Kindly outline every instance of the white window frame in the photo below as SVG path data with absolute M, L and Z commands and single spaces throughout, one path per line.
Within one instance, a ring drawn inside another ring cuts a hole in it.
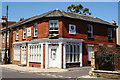
M 26 39 L 26 27 L 23 27 L 23 39 Z
M 76 44 L 66 44 L 66 63 L 79 63 L 80 61 L 80 45 Z M 79 47 L 78 48 L 78 46 L 79 46 Z M 77 49 L 78 49 L 78 50 L 77 51 Z
M 19 28 L 17 28 L 16 31 L 16 40 L 19 40 Z
M 14 60 L 19 61 L 20 61 L 20 46 L 15 46 L 14 49 Z
M 54 31 L 58 30 L 58 24 L 58 20 L 50 20 L 49 23 L 49 31 Z M 54 27 L 51 26 L 51 23 L 56 23 L 57 25 Z M 53 30 L 50 29 L 51 27 L 52 29 Z M 57 28 L 56 30 L 54 29 Z
M 76 25 L 70 24 L 69 25 L 69 34 L 71 34 L 75 35 L 76 33 Z M 73 26 L 73 30 L 72 28 Z
M 112 39 L 112 29 L 110 28 L 108 28 L 108 40 L 113 40 Z M 110 36 L 110 39 L 109 38 Z
M 28 37 L 31 36 L 31 28 L 27 28 L 27 35 Z
M 88 39 L 89 38 L 93 38 L 93 25 L 90 25 L 89 23 L 88 27 L 88 31 L 87 29 L 89 35 L 90 34 L 92 35 L 89 37 L 88 35 Z
M 2 42 L 3 44 L 5 40 L 5 36 L 3 32 L 2 37 Z
M 38 23 L 34 23 L 34 37 L 38 37 Z
M 39 44 L 29 44 L 29 62 L 34 62 L 41 63 L 41 45 Z

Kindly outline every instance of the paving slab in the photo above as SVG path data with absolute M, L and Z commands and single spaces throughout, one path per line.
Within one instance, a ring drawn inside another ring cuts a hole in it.
M 43 69 L 39 68 L 31 67 L 24 66 L 24 67 L 12 64 L 8 64 L 6 65 L 0 65 L 0 67 L 5 68 L 16 70 L 22 72 L 30 72 L 35 73 L 48 72 L 61 72 L 70 71 L 67 69 L 58 69 L 56 68 L 52 69 L 54 68 L 50 69 Z

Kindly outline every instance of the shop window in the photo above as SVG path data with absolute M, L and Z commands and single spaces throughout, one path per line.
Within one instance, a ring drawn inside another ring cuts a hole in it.
M 15 46 L 14 49 L 14 60 L 20 61 L 20 47 L 19 46 Z
M 66 61 L 67 63 L 74 62 L 72 63 L 76 62 L 80 62 L 80 58 L 79 60 L 80 56 L 79 58 L 80 54 L 80 49 L 79 45 L 69 44 L 67 44 L 66 47 Z
M 41 62 L 41 46 L 37 44 L 32 44 L 34 45 L 30 45 L 29 48 L 29 61 L 32 62 Z

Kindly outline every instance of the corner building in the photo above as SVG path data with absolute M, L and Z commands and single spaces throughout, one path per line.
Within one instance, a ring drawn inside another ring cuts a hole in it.
M 90 65 L 91 60 L 90 53 L 92 52 L 100 46 L 106 47 L 110 47 L 115 48 L 116 46 L 116 28 L 117 26 L 102 20 L 98 18 L 88 16 L 65 11 L 61 10 L 53 10 L 48 12 L 41 15 L 22 20 L 8 27 L 12 27 L 12 54 L 12 63 L 15 64 L 20 64 L 29 66 L 33 67 L 48 68 L 60 68 L 79 67 L 86 66 Z

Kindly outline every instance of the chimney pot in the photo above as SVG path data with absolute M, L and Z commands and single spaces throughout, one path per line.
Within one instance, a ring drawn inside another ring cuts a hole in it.
M 20 21 L 23 21 L 24 19 L 25 18 L 20 18 Z

